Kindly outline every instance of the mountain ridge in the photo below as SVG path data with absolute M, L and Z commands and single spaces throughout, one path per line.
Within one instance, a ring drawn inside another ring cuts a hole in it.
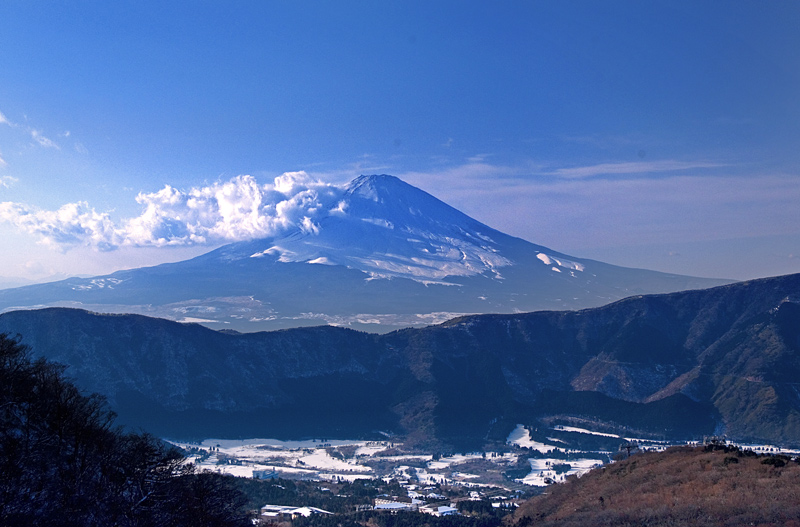
M 382 430 L 402 435 L 414 444 L 476 444 L 488 437 L 502 439 L 515 424 L 557 419 L 585 419 L 628 433 L 633 430 L 654 436 L 686 439 L 725 433 L 735 439 L 800 445 L 800 409 L 795 382 L 800 372 L 800 274 L 751 281 L 702 290 L 632 297 L 601 307 L 582 310 L 464 316 L 436 326 L 400 330 L 381 335 L 328 326 L 239 334 L 134 315 L 108 315 L 56 308 L 0 314 L 0 332 L 20 333 L 36 353 L 70 365 L 69 371 L 84 389 L 105 394 L 126 421 L 166 435 L 203 436 L 349 436 Z

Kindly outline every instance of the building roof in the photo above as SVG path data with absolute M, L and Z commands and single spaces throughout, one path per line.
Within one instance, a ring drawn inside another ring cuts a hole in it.
M 306 506 L 300 507 L 277 505 L 268 505 L 261 507 L 261 514 L 264 516 L 273 517 L 283 515 L 287 515 L 308 517 L 314 514 L 333 514 L 333 513 L 314 507 L 310 507 Z

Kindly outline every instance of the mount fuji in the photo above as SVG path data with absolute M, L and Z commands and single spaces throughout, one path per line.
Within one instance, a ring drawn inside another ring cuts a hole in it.
M 323 324 L 340 325 L 380 332 L 402 327 L 435 324 L 462 314 L 577 309 L 599 306 L 628 296 L 705 288 L 731 282 L 726 280 L 698 278 L 623 267 L 567 255 L 505 234 L 480 223 L 425 192 L 389 175 L 360 176 L 348 184 L 314 222 L 307 216 L 275 236 L 228 244 L 198 257 L 181 262 L 122 271 L 91 278 L 76 278 L 0 291 L 0 311 L 58 306 L 75 307 L 106 313 L 134 313 L 246 332 Z

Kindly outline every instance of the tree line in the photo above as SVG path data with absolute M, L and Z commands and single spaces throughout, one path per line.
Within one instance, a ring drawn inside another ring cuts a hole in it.
M 21 343 L 19 338 L 0 333 L 0 526 L 97 526 L 242 527 L 253 524 L 244 506 L 247 498 L 226 477 L 208 472 L 199 472 L 184 460 L 183 454 L 176 448 L 146 433 L 131 433 L 114 424 L 115 416 L 101 395 L 85 395 L 67 379 L 63 366 L 41 359 L 32 359 L 29 348 Z

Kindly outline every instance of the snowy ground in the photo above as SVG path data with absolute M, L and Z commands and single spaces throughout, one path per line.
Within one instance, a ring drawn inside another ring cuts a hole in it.
M 576 427 L 556 425 L 553 429 L 559 431 L 574 432 L 613 438 L 619 438 L 619 435 L 593 431 L 586 429 Z
M 598 466 L 603 464 L 596 459 L 576 459 L 567 461 L 555 459 L 530 459 L 531 467 L 531 473 L 521 480 L 524 484 L 535 486 L 546 486 L 554 482 L 562 482 L 567 476 L 575 474 L 579 476 Z M 570 468 L 566 471 L 556 471 L 553 467 L 565 463 L 569 464 Z
M 486 456 L 482 453 L 474 453 L 472 454 L 459 454 L 430 461 L 427 466 L 428 469 L 433 470 L 442 470 L 458 465 L 472 461 L 482 460 L 484 457 L 491 460 L 493 459 L 498 462 L 503 460 L 502 455 L 494 453 L 501 458 L 492 458 L 492 453 L 487 453 Z
M 484 452 L 454 455 L 435 459 L 429 454 L 386 455 L 388 450 L 399 445 L 386 441 L 373 442 L 336 440 L 281 441 L 269 439 L 227 440 L 209 439 L 198 444 L 174 442 L 178 446 L 192 452 L 189 461 L 194 463 L 201 469 L 243 477 L 253 477 L 255 471 L 275 472 L 278 477 L 326 480 L 343 480 L 352 481 L 356 479 L 381 477 L 386 479 L 415 480 L 422 484 L 434 484 L 439 483 L 468 486 L 482 486 L 482 475 L 458 469 L 476 461 L 485 461 L 501 466 L 517 463 L 518 455 L 512 453 Z M 378 471 L 369 464 L 389 468 Z
M 489 452 L 465 453 L 438 458 L 428 454 L 397 454 L 403 445 L 387 441 L 310 440 L 300 441 L 283 441 L 271 439 L 228 440 L 208 439 L 199 444 L 173 443 L 191 452 L 189 460 L 201 469 L 243 477 L 253 477 L 255 471 L 274 473 L 280 478 L 337 481 L 351 481 L 361 478 L 380 478 L 414 482 L 424 485 L 445 484 L 478 487 L 497 483 L 498 474 L 517 463 L 520 454 L 534 449 L 547 457 L 528 460 L 531 467 L 530 473 L 517 481 L 526 485 L 541 486 L 563 481 L 569 475 L 580 475 L 601 464 L 596 454 L 611 456 L 613 452 L 587 452 L 565 449 L 564 440 L 545 436 L 547 443 L 532 439 L 529 430 L 519 424 L 507 437 L 507 444 L 514 446 L 511 453 Z M 644 450 L 662 450 L 673 443 L 619 436 L 577 427 L 557 425 L 546 433 L 566 432 L 608 437 L 636 443 Z M 800 451 L 783 449 L 769 445 L 735 445 L 762 453 L 798 455 Z M 493 472 L 495 479 L 490 481 L 484 472 Z
M 272 439 L 228 440 L 208 439 L 198 444 L 174 443 L 180 447 L 194 452 L 189 460 L 201 469 L 243 477 L 253 477 L 254 471 L 273 472 L 279 477 L 324 480 L 353 480 L 361 478 L 380 478 L 414 481 L 424 485 L 443 484 L 476 487 L 487 485 L 483 474 L 471 472 L 469 468 L 487 462 L 497 466 L 495 473 L 515 464 L 522 450 L 510 453 L 490 452 L 464 453 L 438 458 L 428 454 L 387 455 L 386 451 L 399 445 L 386 441 L 311 440 L 299 441 L 283 441 Z M 580 474 L 597 464 L 597 460 L 578 458 L 569 461 L 570 470 L 557 473 L 550 467 L 564 462 L 557 459 L 531 460 L 531 473 L 519 482 L 529 485 L 544 486 L 546 481 L 560 481 L 568 474 Z M 560 439 L 548 439 L 553 445 L 532 440 L 529 431 L 520 425 L 508 437 L 507 443 L 523 449 L 534 449 L 544 453 L 565 451 L 559 448 Z M 377 471 L 373 466 L 388 467 Z M 568 431 L 585 431 L 572 428 Z
M 178 446 L 188 450 L 194 448 L 200 450 L 199 454 L 190 458 L 200 469 L 213 471 L 243 477 L 253 477 L 254 471 L 275 471 L 282 477 L 302 477 L 324 479 L 345 479 L 349 480 L 374 477 L 371 468 L 360 463 L 354 458 L 344 460 L 331 456 L 330 452 L 341 446 L 351 446 L 373 452 L 384 450 L 389 447 L 388 443 L 381 445 L 373 445 L 363 442 L 341 441 L 281 441 L 269 439 L 253 439 L 241 441 L 209 439 L 200 444 L 174 443 Z
M 529 448 L 533 450 L 537 450 L 544 453 L 559 447 L 556 445 L 551 445 L 535 441 L 536 440 L 531 439 L 530 432 L 524 426 L 520 424 L 510 433 L 507 439 L 507 443 L 516 445 L 522 448 Z

